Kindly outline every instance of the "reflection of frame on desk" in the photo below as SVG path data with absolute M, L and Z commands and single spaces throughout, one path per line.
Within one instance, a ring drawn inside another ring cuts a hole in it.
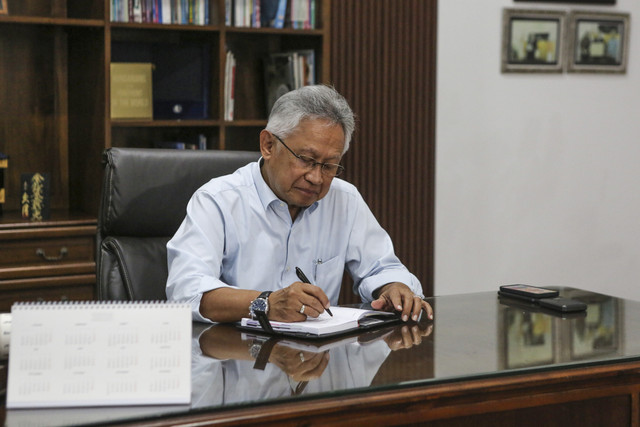
M 580 360 L 607 354 L 615 355 L 619 354 L 622 332 L 622 309 L 619 305 L 619 301 L 608 296 L 582 292 L 577 290 L 567 292 L 568 297 L 585 302 L 588 306 L 586 317 L 571 323 L 570 334 L 571 344 L 568 360 Z
M 514 305 L 507 305 L 501 304 L 502 316 L 499 316 L 499 340 L 504 348 L 500 351 L 501 361 L 501 366 L 508 368 L 521 368 L 549 364 L 554 362 L 554 346 L 556 341 L 551 317 L 531 309 L 533 304 L 528 309 L 521 306 L 518 301 L 514 301 Z M 501 302 L 505 300 L 501 298 Z
M 618 305 L 618 300 L 608 296 L 568 289 L 563 296 L 585 302 L 588 307 L 586 312 L 568 314 L 552 312 L 541 308 L 537 305 L 509 298 L 500 298 L 498 321 L 498 337 L 502 347 L 499 352 L 499 363 L 502 368 L 512 369 L 583 360 L 610 354 L 614 355 L 619 354 L 622 334 L 622 307 Z

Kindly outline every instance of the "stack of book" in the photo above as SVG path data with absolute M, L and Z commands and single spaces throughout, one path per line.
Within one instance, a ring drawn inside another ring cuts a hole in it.
M 111 0 L 111 21 L 116 22 L 129 22 L 196 25 L 209 25 L 209 0 Z
M 279 28 L 312 29 L 316 29 L 316 0 L 226 0 L 225 6 L 226 8 L 225 23 L 228 26 L 243 27 L 264 27 Z
M 267 102 L 267 115 L 269 114 L 274 102 L 283 94 L 306 85 L 312 85 L 316 83 L 315 64 L 315 51 L 310 49 L 285 52 L 275 53 L 268 56 L 264 62 L 266 98 Z

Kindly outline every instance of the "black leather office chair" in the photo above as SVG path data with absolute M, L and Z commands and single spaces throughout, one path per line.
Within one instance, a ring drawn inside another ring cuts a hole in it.
M 196 189 L 214 177 L 231 173 L 240 167 L 259 158 L 260 152 L 238 151 L 215 151 L 121 148 L 109 148 L 103 154 L 104 173 L 101 203 L 98 218 L 97 245 L 97 276 L 96 295 L 99 300 L 166 300 L 165 288 L 168 272 L 166 257 L 166 244 L 173 235 L 184 218 L 188 201 Z

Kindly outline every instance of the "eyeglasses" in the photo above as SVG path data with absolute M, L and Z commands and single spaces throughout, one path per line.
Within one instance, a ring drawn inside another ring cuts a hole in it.
M 308 170 L 312 170 L 315 166 L 319 165 L 322 173 L 326 176 L 331 177 L 335 177 L 340 175 L 344 171 L 344 167 L 342 165 L 330 163 L 325 163 L 319 162 L 312 158 L 304 155 L 299 155 L 297 154 L 287 146 L 281 138 L 274 134 L 272 134 L 290 153 L 298 159 L 299 166 Z

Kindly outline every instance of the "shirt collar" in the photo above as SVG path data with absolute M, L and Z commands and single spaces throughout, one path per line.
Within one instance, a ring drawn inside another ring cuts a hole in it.
M 252 168 L 251 171 L 258 195 L 264 209 L 266 210 L 271 203 L 276 202 L 282 202 L 275 194 L 272 189 L 268 186 L 261 173 L 261 167 L 264 163 L 264 159 L 261 156 L 258 161 L 252 164 Z M 310 207 L 301 209 L 304 211 L 309 211 L 310 214 L 318 208 L 319 201 L 315 201 Z

